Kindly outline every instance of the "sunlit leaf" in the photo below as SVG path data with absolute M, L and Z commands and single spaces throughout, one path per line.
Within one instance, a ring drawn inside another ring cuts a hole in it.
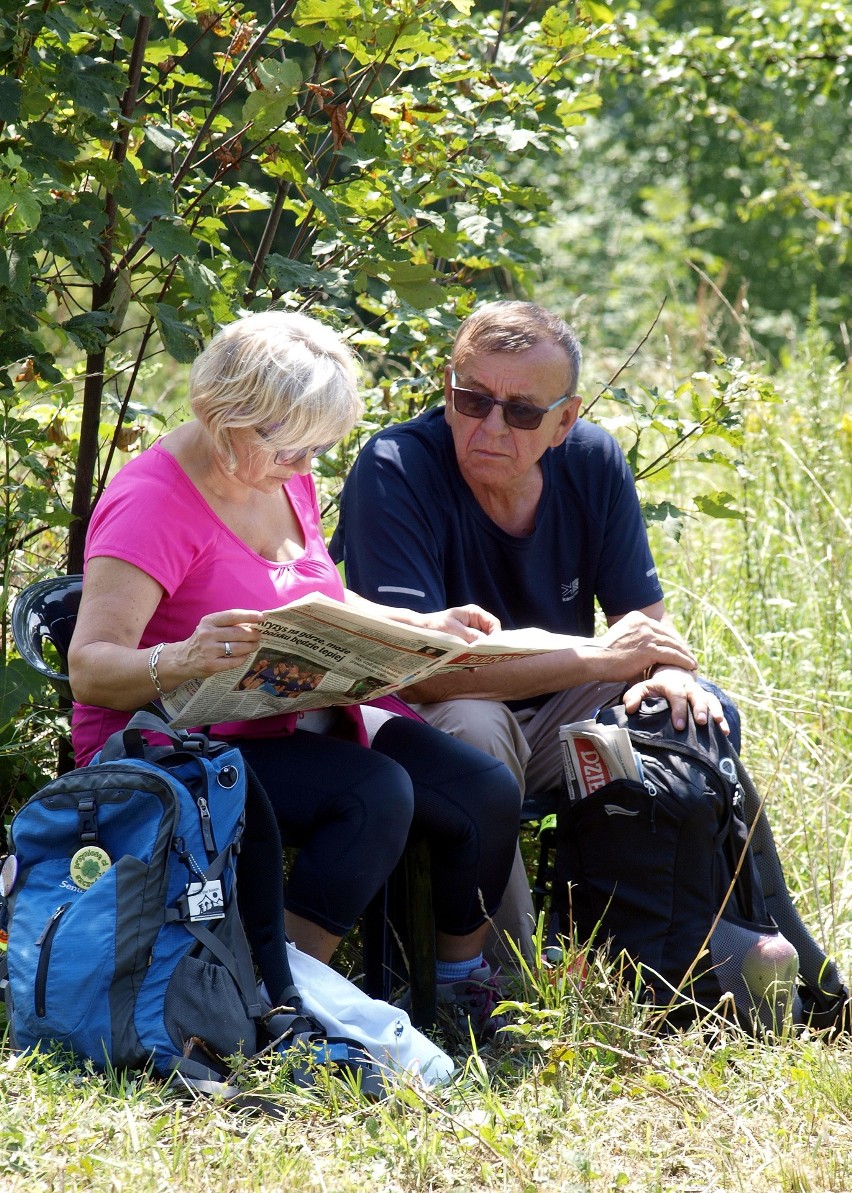
M 743 520 L 745 515 L 740 509 L 735 508 L 732 504 L 736 499 L 729 493 L 720 491 L 710 494 L 699 495 L 694 498 L 697 508 L 704 514 L 710 517 Z

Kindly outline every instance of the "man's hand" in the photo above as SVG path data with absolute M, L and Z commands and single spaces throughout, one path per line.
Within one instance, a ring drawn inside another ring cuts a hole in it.
M 476 605 L 469 604 L 461 607 L 454 607 L 436 612 L 421 615 L 421 624 L 426 628 L 438 630 L 458 636 L 470 643 L 501 629 L 501 623 L 495 616 Z
M 593 643 L 607 652 L 606 678 L 630 680 L 654 666 L 676 668 L 688 673 L 696 670 L 697 662 L 690 649 L 668 620 L 657 620 L 640 611 L 632 611 L 613 623 L 604 634 Z
M 711 718 L 718 723 L 724 733 L 728 734 L 730 730 L 721 705 L 717 697 L 700 686 L 690 672 L 677 668 L 665 667 L 656 671 L 652 677 L 634 684 L 624 695 L 623 703 L 627 713 L 633 713 L 638 709 L 643 699 L 649 696 L 662 696 L 670 703 L 673 726 L 679 730 L 685 728 L 687 717 L 687 705 L 691 705 L 695 721 L 699 724 L 705 724 Z

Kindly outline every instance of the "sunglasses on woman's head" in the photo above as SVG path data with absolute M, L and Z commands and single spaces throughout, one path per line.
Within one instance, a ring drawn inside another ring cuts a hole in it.
M 451 394 L 454 409 L 460 414 L 480 420 L 486 419 L 495 405 L 501 407 L 504 419 L 506 424 L 517 429 L 534 430 L 540 426 L 545 415 L 573 396 L 567 393 L 545 407 L 515 399 L 502 400 L 482 392 L 457 386 L 454 369 L 451 373 Z

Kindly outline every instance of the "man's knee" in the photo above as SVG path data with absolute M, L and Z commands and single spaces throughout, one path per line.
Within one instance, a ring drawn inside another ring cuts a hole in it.
M 435 727 L 483 751 L 505 764 L 517 782 L 522 798 L 524 791 L 524 772 L 530 756 L 530 749 L 515 717 L 505 704 L 496 701 L 463 699 L 415 706 L 417 712 Z

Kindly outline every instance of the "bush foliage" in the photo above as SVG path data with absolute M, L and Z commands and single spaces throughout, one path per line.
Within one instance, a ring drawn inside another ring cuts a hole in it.
M 441 363 L 457 323 L 482 297 L 538 297 L 572 316 L 605 369 L 591 379 L 587 408 L 620 436 L 637 477 L 665 479 L 676 461 L 699 448 L 707 473 L 686 500 L 657 486 L 646 494 L 646 514 L 676 532 L 686 512 L 741 517 L 735 496 L 744 418 L 775 392 L 761 373 L 748 327 L 776 329 L 803 318 L 818 280 L 817 309 L 840 339 L 849 296 L 839 279 L 848 258 L 848 14 L 840 4 L 809 0 L 794 11 L 774 0 L 757 9 L 669 2 L 611 10 L 598 0 L 498 4 L 493 0 L 284 0 L 265 9 L 240 0 L 139 0 L 0 2 L 0 417 L 3 433 L 0 755 L 6 750 L 22 783 L 40 777 L 16 746 L 46 734 L 31 701 L 40 688 L 8 651 L 7 612 L 14 593 L 46 569 L 79 571 L 89 513 L 111 472 L 181 410 L 185 367 L 219 323 L 269 305 L 312 312 L 342 329 L 364 360 L 368 408 L 362 426 L 318 468 L 327 510 L 333 517 L 336 488 L 363 436 L 440 398 Z M 651 354 L 668 345 L 668 361 L 628 388 L 622 365 L 650 328 Z

